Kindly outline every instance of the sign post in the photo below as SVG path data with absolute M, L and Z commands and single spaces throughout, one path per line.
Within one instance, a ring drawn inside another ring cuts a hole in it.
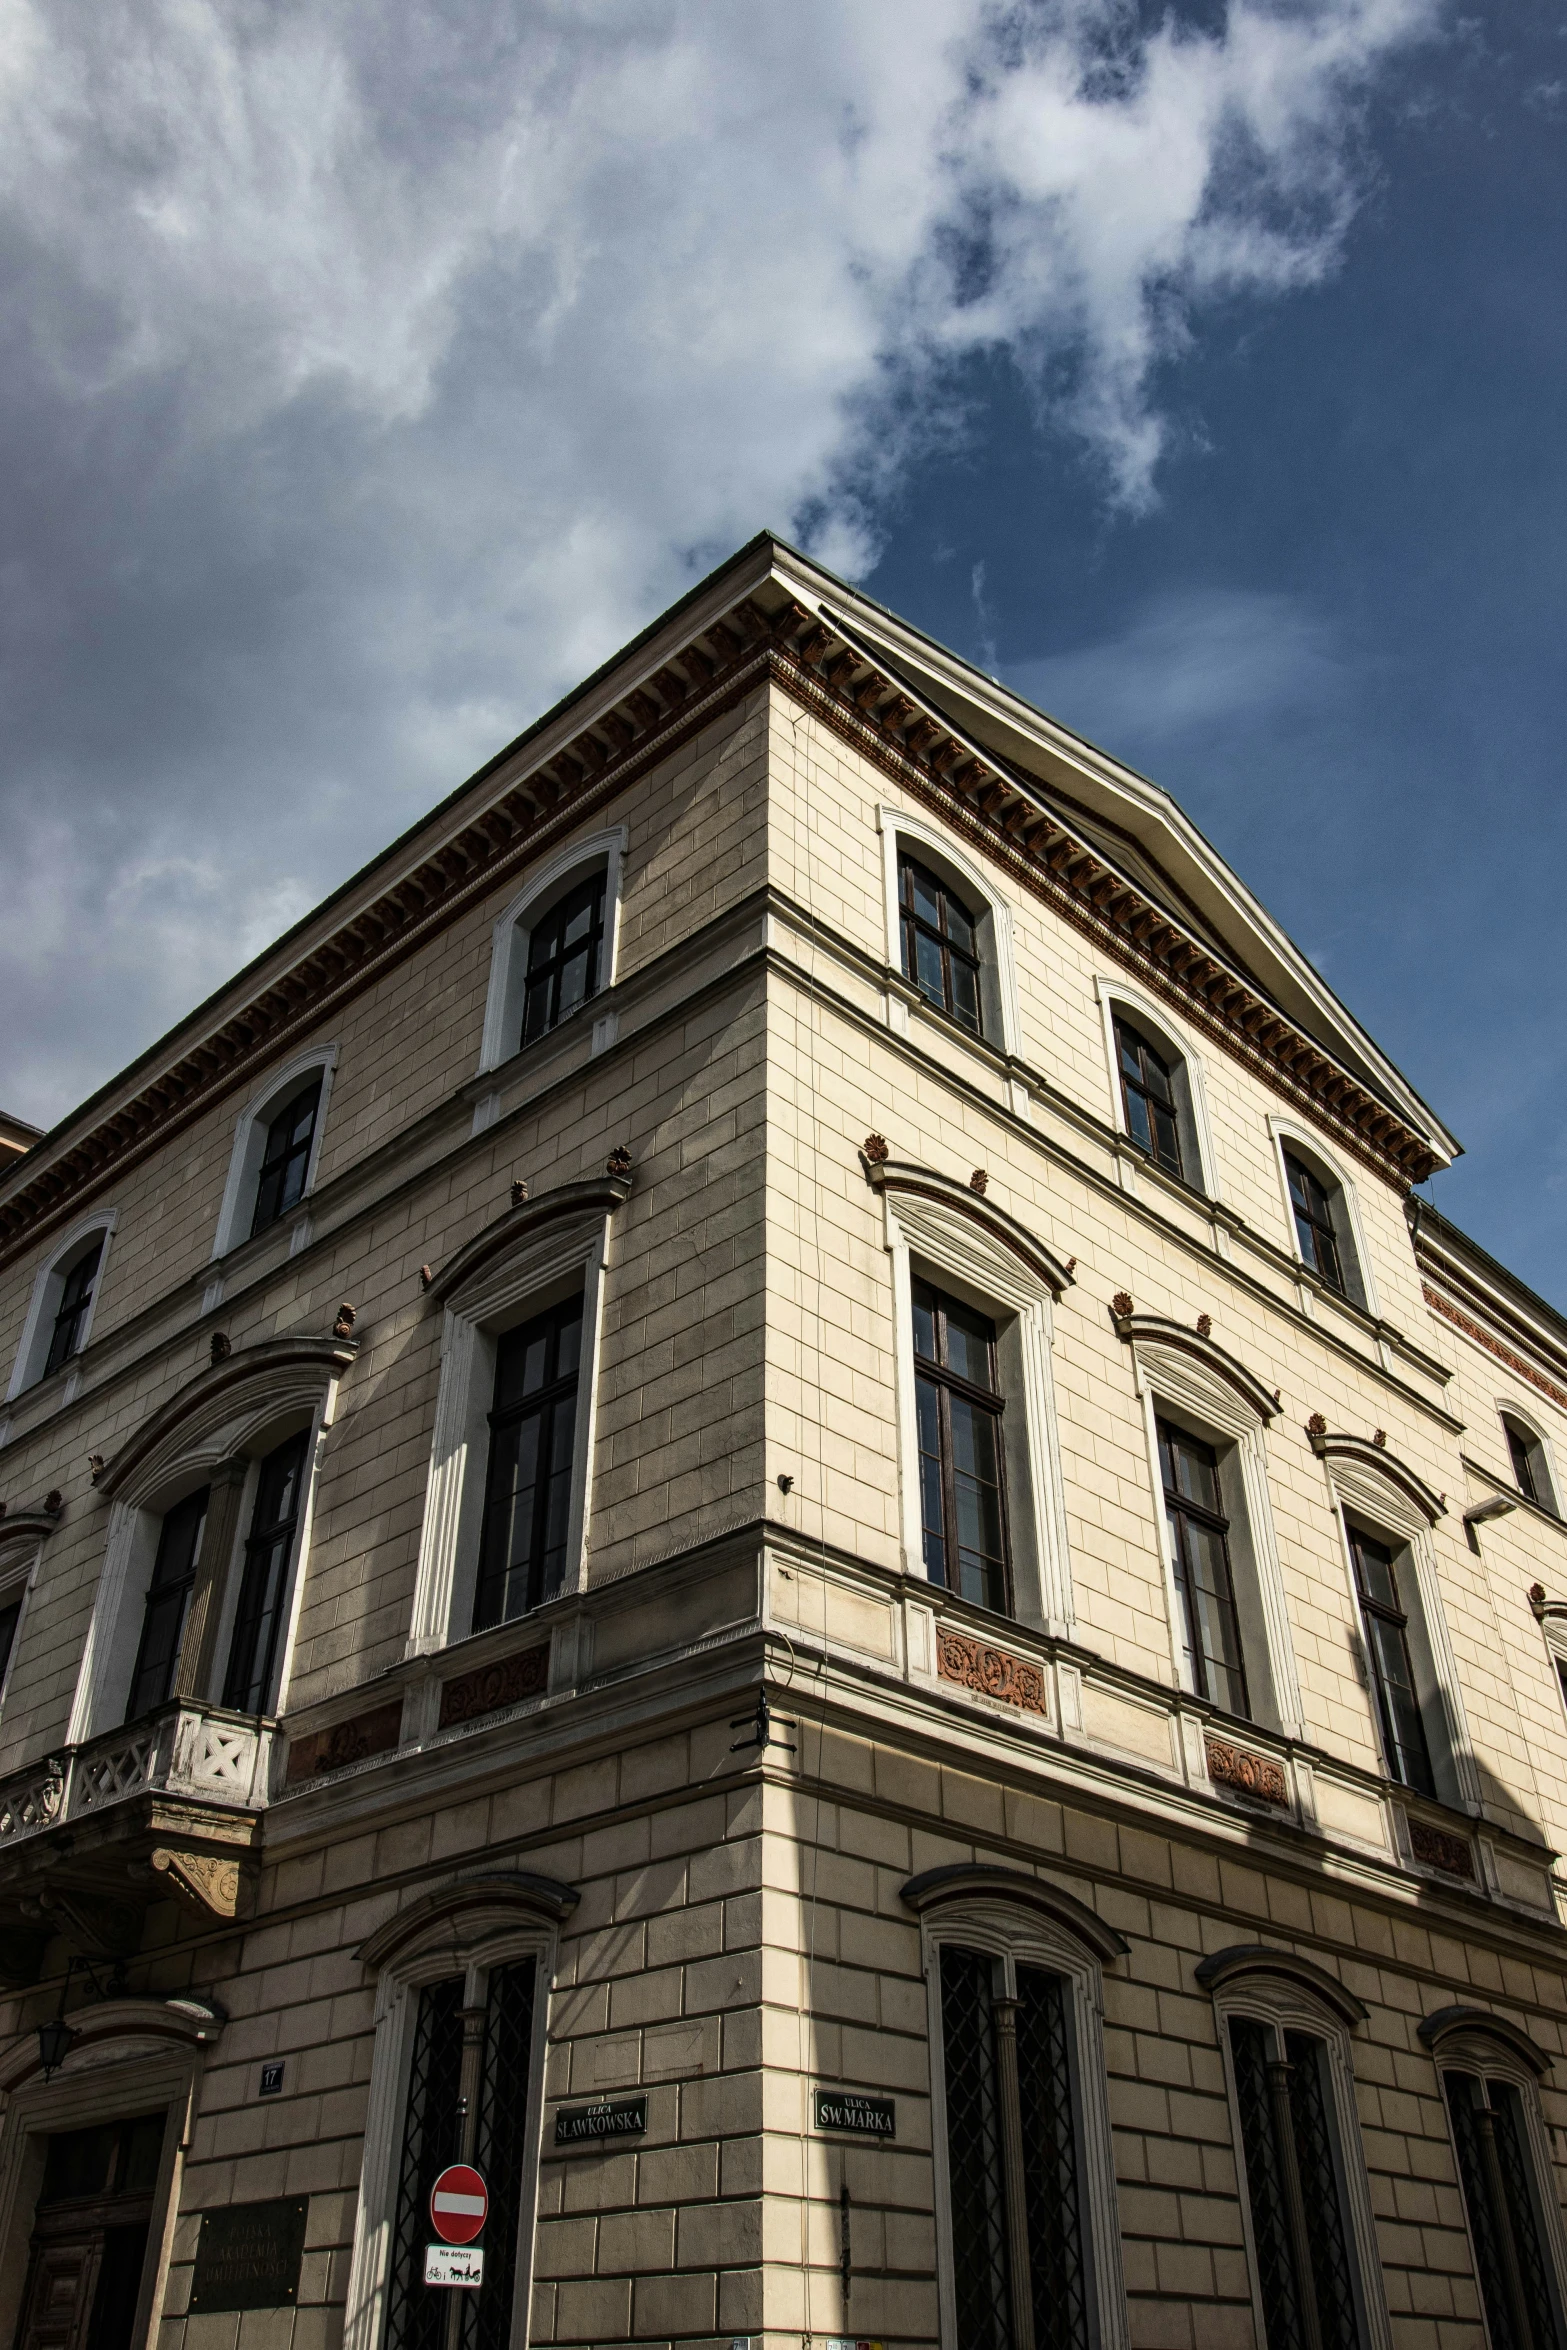
M 488 2190 L 482 2175 L 468 2163 L 449 2164 L 437 2177 L 431 2190 L 430 2211 L 433 2229 L 444 2241 L 426 2246 L 424 2281 L 430 2286 L 478 2289 L 483 2283 L 483 2250 L 473 2245 L 485 2225 L 488 2211 Z

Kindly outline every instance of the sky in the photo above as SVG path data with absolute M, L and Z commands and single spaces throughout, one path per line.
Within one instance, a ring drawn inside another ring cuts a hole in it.
M 427 0 L 0 0 L 0 1109 L 52 1124 L 755 530 L 772 527 L 1174 792 L 1468 1148 L 1429 1196 L 1542 1293 L 1567 1310 L 1567 977 L 1562 966 L 1566 307 L 1567 0 L 1183 0 L 1169 9 L 1123 0 Z

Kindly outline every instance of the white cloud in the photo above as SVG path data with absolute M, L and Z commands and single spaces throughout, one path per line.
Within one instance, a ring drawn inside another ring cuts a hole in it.
M 29 879 L 28 920 L 0 927 L 0 985 L 25 1016 L 0 1049 L 0 1099 L 49 1115 L 218 979 L 278 908 L 329 884 L 710 563 L 764 523 L 802 534 L 842 569 L 873 559 L 879 502 L 927 434 L 962 430 L 951 369 L 974 352 L 1009 354 L 1101 468 L 1109 499 L 1134 510 L 1152 497 L 1162 436 L 1149 379 L 1220 293 L 1282 294 L 1332 265 L 1353 204 L 1355 106 L 1386 57 L 1427 25 L 1431 0 L 1237 0 L 1219 33 L 1138 28 L 1118 0 L 798 0 L 789 11 L 741 0 L 181 0 L 0 0 L 0 253 L 19 364 L 7 439 L 41 487 L 0 554 L 0 590 L 24 648 L 0 680 L 16 716 L 0 781 L 0 848 Z M 73 827 L 69 858 L 33 861 L 39 790 Z M 63 965 L 102 919 L 120 942 L 91 976 Z M 202 926 L 187 909 L 207 894 L 224 917 Z

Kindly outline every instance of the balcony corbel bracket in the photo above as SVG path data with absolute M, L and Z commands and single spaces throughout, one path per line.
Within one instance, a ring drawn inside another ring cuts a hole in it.
M 219 1854 L 200 1853 L 169 1846 L 158 1846 L 149 1854 L 149 1868 L 165 1877 L 168 1890 L 186 1907 L 207 1923 L 235 1921 L 248 1906 L 248 1884 L 239 1860 Z

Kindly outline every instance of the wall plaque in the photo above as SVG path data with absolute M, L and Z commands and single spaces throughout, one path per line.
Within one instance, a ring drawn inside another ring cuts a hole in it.
M 308 2196 L 231 2206 L 202 2213 L 189 2305 L 191 2314 L 292 2307 L 296 2302 L 309 2203 Z
M 819 2130 L 865 2137 L 892 2138 L 896 2135 L 895 2100 L 818 2087 L 814 2093 L 815 2127 Z
M 557 2109 L 555 2121 L 555 2144 L 565 2145 L 639 2135 L 646 2130 L 646 2096 Z

